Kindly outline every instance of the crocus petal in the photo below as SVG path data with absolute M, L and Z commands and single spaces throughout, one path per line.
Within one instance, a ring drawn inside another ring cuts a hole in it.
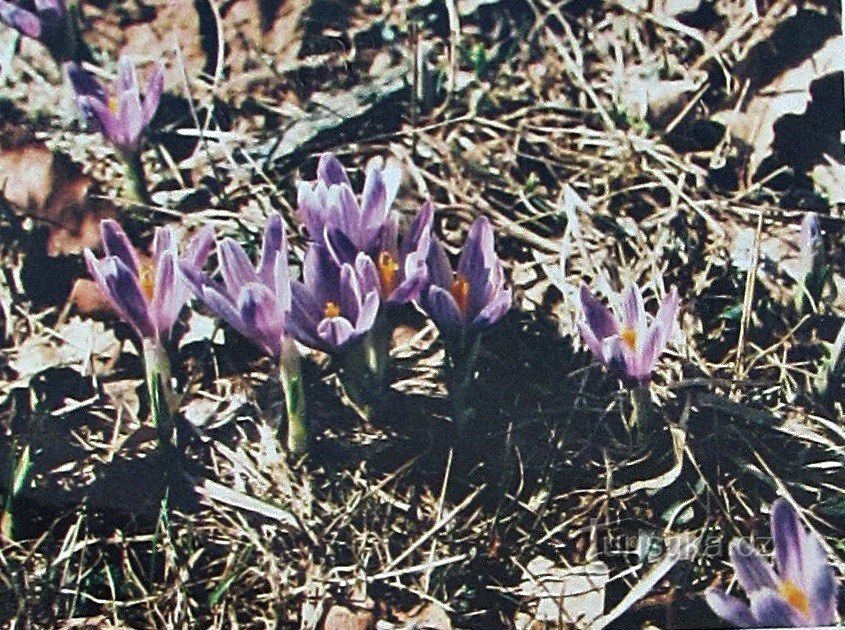
M 366 294 L 372 291 L 380 291 L 381 287 L 381 283 L 377 269 L 375 264 L 370 257 L 363 253 L 359 253 L 355 260 L 355 271 L 360 283 L 362 294 Z
M 638 336 L 642 336 L 646 329 L 646 315 L 644 303 L 641 291 L 636 284 L 632 283 L 625 288 L 622 297 L 621 322 L 623 327 L 635 331 Z
M 152 252 L 154 260 L 159 260 L 165 251 L 174 250 L 178 242 L 178 236 L 173 228 L 169 226 L 159 227 L 155 229 L 152 246 Z
M 93 254 L 86 254 L 89 269 L 96 271 L 95 279 L 104 291 L 106 296 L 125 321 L 131 325 L 142 338 L 152 338 L 155 334 L 155 330 L 149 314 L 149 309 L 138 282 L 137 278 L 119 258 L 109 257 L 101 261 L 92 261 Z
M 448 256 L 443 246 L 438 239 L 433 239 L 431 243 L 427 260 L 427 265 L 430 281 L 433 285 L 449 289 L 451 285 L 454 275 Z
M 281 348 L 281 339 L 283 332 L 283 315 L 277 310 L 275 297 L 272 291 L 262 284 L 252 283 L 245 286 L 241 292 L 238 301 L 238 310 L 248 336 L 272 356 L 278 356 Z
M 717 588 L 709 588 L 704 593 L 705 599 L 708 605 L 717 616 L 731 624 L 740 628 L 751 628 L 757 625 L 749 607 L 745 603 Z
M 169 250 L 164 252 L 157 262 L 154 295 L 149 308 L 159 339 L 164 342 L 169 338 L 171 330 L 178 317 L 181 310 L 187 300 L 189 292 L 182 277 L 178 272 L 175 253 Z
M 737 578 L 745 591 L 749 596 L 761 589 L 777 589 L 776 577 L 772 569 L 755 549 L 742 540 L 734 540 L 730 546 L 730 556 L 735 569 Z
M 250 330 L 243 321 L 240 314 L 232 300 L 226 295 L 215 287 L 210 285 L 201 285 L 199 289 L 198 297 L 214 314 L 222 319 L 228 324 L 242 334 L 248 337 Z
M 38 12 L 52 12 L 64 14 L 66 11 L 65 1 L 61 0 L 34 0 L 33 4 Z
M 137 74 L 135 65 L 131 58 L 123 55 L 118 62 L 117 89 L 119 93 L 130 92 L 139 93 L 139 86 L 137 80 Z
M 771 531 L 774 542 L 778 573 L 784 579 L 788 579 L 798 585 L 804 585 L 804 570 L 805 560 L 804 556 L 806 533 L 793 506 L 784 499 L 778 499 L 772 504 L 771 521 Z M 823 556 L 822 562 L 826 562 Z
M 285 320 L 291 308 L 292 297 L 291 294 L 291 281 L 287 256 L 287 249 L 285 248 L 281 255 L 277 256 L 275 264 L 273 283 L 278 308 L 285 314 Z
M 148 126 L 154 117 L 157 111 L 164 88 L 164 71 L 161 64 L 157 64 L 148 81 L 144 94 L 142 107 L 143 121 L 144 127 Z
M 607 307 L 594 297 L 592 293 L 586 285 L 582 285 L 580 289 L 580 295 L 581 307 L 586 319 L 586 323 L 592 333 L 593 337 L 599 341 L 603 339 L 619 333 L 619 325 L 616 319 Z
M 486 217 L 482 216 L 475 220 L 470 228 L 459 258 L 457 272 L 467 280 L 471 286 L 485 283 L 487 270 L 492 268 L 495 257 L 493 228 Z
M 127 268 L 131 271 L 133 275 L 138 276 L 139 270 L 139 265 L 136 252 L 124 230 L 117 221 L 110 219 L 102 220 L 100 227 L 105 253 L 109 256 L 113 256 L 119 258 Z
M 322 180 L 328 185 L 343 184 L 351 186 L 345 169 L 335 155 L 331 153 L 325 153 L 320 156 L 318 164 L 317 173 L 318 178 Z
M 105 138 L 117 146 L 122 143 L 123 135 L 123 126 L 121 121 L 118 117 L 111 109 L 106 102 L 91 98 L 84 99 L 80 97 L 81 101 L 79 105 L 83 115 L 90 116 L 94 122 L 93 126 L 102 133 Z M 85 113 L 90 111 L 90 115 Z
M 578 322 L 578 328 L 582 339 L 587 346 L 589 348 L 595 359 L 603 363 L 605 362 L 605 356 L 603 350 L 603 340 L 597 338 L 591 327 L 587 324 L 583 322 Z
M 354 331 L 351 323 L 343 317 L 325 318 L 320 322 L 317 328 L 317 333 L 320 339 L 330 348 L 335 349 L 339 349 L 352 339 Z
M 386 190 L 386 207 L 390 208 L 393 204 L 396 198 L 401 183 L 402 173 L 402 167 L 398 160 L 389 157 L 385 162 L 382 171 L 382 176 Z
M 792 627 L 802 627 L 810 625 L 809 620 L 804 618 L 780 595 L 776 592 L 768 589 L 763 589 L 749 595 L 750 608 L 758 627 L 769 628 Z
M 307 288 L 300 282 L 291 280 L 290 284 L 291 294 L 291 306 L 290 313 L 287 323 L 288 328 L 297 339 L 304 344 L 317 349 L 323 349 L 324 345 L 317 335 L 317 329 L 322 319 L 322 309 L 314 300 Z
M 229 295 L 235 296 L 239 294 L 242 287 L 258 280 L 257 275 L 247 255 L 239 244 L 232 239 L 227 237 L 222 240 L 217 248 L 220 260 L 220 269 Z
M 507 313 L 512 304 L 512 293 L 510 289 L 506 289 L 497 292 L 493 298 L 480 312 L 473 322 L 474 327 L 486 327 L 495 323 Z
M 431 243 L 431 234 L 434 215 L 434 207 L 431 201 L 427 200 L 422 206 L 411 224 L 409 230 L 402 243 L 402 255 L 405 256 L 415 252 L 425 258 Z
M 323 233 L 325 222 L 322 213 L 322 207 L 314 186 L 308 182 L 299 182 L 297 190 L 297 214 L 304 225 L 308 234 L 311 239 L 318 239 Z
M 463 322 L 461 314 L 457 303 L 450 292 L 439 286 L 434 285 L 429 287 L 426 299 L 427 307 L 426 309 L 434 322 L 441 331 L 449 333 L 453 333 L 460 328 Z
M 41 20 L 34 14 L 21 8 L 16 5 L 6 1 L 0 0 L 0 21 L 12 28 L 18 31 L 23 35 L 30 38 L 37 39 L 41 36 L 42 28 Z
M 323 237 L 323 242 L 337 265 L 339 266 L 345 263 L 352 263 L 356 258 L 359 252 L 358 248 L 346 235 L 343 231 L 332 226 L 327 225 L 324 230 Z
M 361 306 L 359 310 L 358 317 L 354 327 L 357 334 L 363 334 L 370 330 L 374 325 L 380 303 L 378 292 L 374 290 L 365 295 Z
M 183 261 L 186 265 L 199 271 L 204 265 L 210 254 L 211 250 L 214 245 L 214 231 L 211 226 L 205 225 L 199 229 L 188 244 Z
M 269 218 L 265 230 L 262 243 L 262 249 L 257 271 L 258 276 L 265 285 L 269 286 L 273 286 L 273 275 L 276 265 L 276 258 L 281 255 L 286 257 L 286 252 L 284 247 L 285 241 L 285 234 L 284 227 L 281 216 L 277 213 L 273 213 Z
M 349 264 L 345 264 L 341 267 L 340 277 L 339 306 L 343 315 L 353 322 L 357 321 L 362 301 L 362 294 L 358 279 L 353 266 Z
M 807 532 L 800 522 L 798 514 L 792 505 L 782 497 L 772 504 L 771 528 L 774 541 L 778 572 L 781 578 L 790 581 L 805 591 L 809 599 L 814 623 L 821 625 L 827 625 L 832 623 L 835 616 L 837 587 L 834 571 L 827 561 L 826 553 L 817 538 Z
M 362 226 L 367 229 L 371 229 L 373 226 L 380 227 L 386 217 L 387 208 L 386 204 L 387 198 L 387 192 L 381 169 L 378 166 L 374 167 L 368 167 L 362 195 L 361 207 L 362 217 Z
M 117 118 L 120 124 L 118 134 L 109 139 L 120 149 L 128 152 L 137 150 L 145 123 L 140 97 L 136 90 L 121 92 L 118 105 Z

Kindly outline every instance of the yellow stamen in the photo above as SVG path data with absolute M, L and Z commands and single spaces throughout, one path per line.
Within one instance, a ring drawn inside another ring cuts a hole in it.
M 382 251 L 378 257 L 378 271 L 383 295 L 388 295 L 396 288 L 396 277 L 399 266 L 390 253 L 386 251 Z
M 335 302 L 331 301 L 327 301 L 324 308 L 324 317 L 329 318 L 333 318 L 341 316 L 341 310 L 339 306 Z
M 810 603 L 806 592 L 790 580 L 781 582 L 778 589 L 781 595 L 792 607 L 803 615 L 808 616 L 810 612 Z
M 634 329 L 630 328 L 624 328 L 620 333 L 620 338 L 631 350 L 635 350 L 637 347 L 637 333 Z
M 142 291 L 148 300 L 152 300 L 154 294 L 156 269 L 154 265 L 150 264 L 141 264 L 139 270 L 139 283 Z
M 469 284 L 466 278 L 458 274 L 452 284 L 450 290 L 451 294 L 455 300 L 461 313 L 466 313 L 468 308 L 469 296 Z
M 108 108 L 112 114 L 117 114 L 119 107 L 119 102 L 117 98 L 113 96 L 110 96 L 107 101 Z

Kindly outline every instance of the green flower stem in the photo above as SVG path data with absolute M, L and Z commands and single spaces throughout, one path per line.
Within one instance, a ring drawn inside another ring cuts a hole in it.
M 140 151 L 135 151 L 122 154 L 124 162 L 125 192 L 128 198 L 135 202 L 145 205 L 151 205 L 152 201 L 149 191 Z
M 632 406 L 631 423 L 632 427 L 640 436 L 648 434 L 654 429 L 655 412 L 650 393 L 649 385 L 645 384 L 634 387 L 630 393 Z
M 279 375 L 286 401 L 287 428 L 287 447 L 290 454 L 295 455 L 301 455 L 307 452 L 309 439 L 309 435 L 306 411 L 306 399 L 300 365 L 300 356 L 295 343 L 291 338 L 285 338 L 282 343 L 282 349 L 279 366 Z
M 474 409 L 469 406 L 468 402 L 474 367 L 480 352 L 481 336 L 477 334 L 470 339 L 463 337 L 450 341 L 446 340 L 446 378 L 452 410 L 453 419 L 459 435 L 465 432 L 474 414 Z
M 341 381 L 346 394 L 364 416 L 369 416 L 373 405 L 383 400 L 388 390 L 388 377 L 390 365 L 390 347 L 392 327 L 385 313 L 380 313 L 373 327 L 362 340 L 351 347 L 341 356 Z
M 837 397 L 839 391 L 845 381 L 845 322 L 840 329 L 832 345 L 829 359 L 822 369 L 816 387 L 819 398 L 827 404 L 832 404 Z
M 164 348 L 157 340 L 145 339 L 143 343 L 143 357 L 152 418 L 156 429 L 160 445 L 169 469 L 178 463 L 178 449 L 174 417 L 177 404 L 177 399 L 172 387 L 171 372 L 169 358 Z

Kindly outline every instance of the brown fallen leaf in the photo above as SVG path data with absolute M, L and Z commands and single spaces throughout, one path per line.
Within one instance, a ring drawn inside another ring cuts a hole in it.
M 805 112 L 811 100 L 811 85 L 821 77 L 845 70 L 845 35 L 836 35 L 826 40 L 823 46 L 797 65 L 790 66 L 771 80 L 762 84 L 752 74 L 745 78 L 757 88 L 747 97 L 745 105 L 740 109 L 727 109 L 717 113 L 713 119 L 727 126 L 731 134 L 743 142 L 749 149 L 746 172 L 749 179 L 753 177 L 766 159 L 772 154 L 776 123 L 787 115 L 797 115 Z M 754 72 L 753 66 L 747 72 Z
M 23 216 L 27 216 L 47 225 L 50 231 L 46 246 L 48 255 L 53 256 L 81 253 L 85 247 L 96 247 L 100 244 L 99 225 L 101 219 L 115 217 L 114 207 L 106 201 L 92 198 L 90 194 L 92 186 L 90 178 L 83 173 L 81 167 L 64 154 L 52 151 L 44 144 L 25 137 L 0 150 L 0 196 Z
M 374 612 L 370 609 L 357 608 L 353 609 L 338 605 L 333 605 L 329 610 L 321 626 L 322 630 L 374 630 L 376 626 Z

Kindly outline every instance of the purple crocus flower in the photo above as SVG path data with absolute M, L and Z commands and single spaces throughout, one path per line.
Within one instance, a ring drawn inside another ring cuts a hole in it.
M 335 231 L 325 244 L 337 265 L 347 262 L 354 263 L 364 283 L 369 287 L 377 288 L 383 303 L 402 304 L 418 298 L 427 280 L 427 258 L 432 238 L 431 233 L 434 211 L 432 202 L 427 201 L 423 205 L 405 235 L 400 240 L 397 213 L 391 213 L 384 225 L 379 238 L 373 265 L 365 262 L 374 258 L 369 255 L 362 257 L 355 247 L 341 232 Z
M 193 266 L 201 266 L 209 254 L 213 238 L 210 229 L 201 229 L 190 242 L 184 256 L 180 261 L 177 234 L 171 227 L 158 227 L 154 236 L 151 259 L 139 256 L 121 227 L 115 220 L 101 221 L 101 230 L 105 253 L 105 258 L 97 259 L 90 249 L 85 250 L 84 255 L 90 274 L 121 317 L 132 326 L 142 340 L 152 340 L 162 346 L 169 340 L 172 328 L 191 293 L 190 287 L 179 268 L 180 262 Z
M 303 265 L 303 282 L 293 281 L 291 285 L 292 295 L 291 329 L 302 343 L 328 353 L 337 353 L 369 332 L 375 321 L 380 303 L 378 288 L 364 279 L 373 279 L 377 273 L 374 263 L 366 254 L 360 252 L 354 264 L 344 263 L 338 266 L 324 247 L 312 245 L 306 253 Z
M 66 38 L 66 31 L 69 27 L 66 3 L 62 0 L 35 0 L 31 4 L 32 10 L 23 7 L 18 3 L 0 0 L 0 21 L 19 32 L 26 37 L 40 40 L 52 51 L 59 52 Z
M 125 155 L 136 154 L 140 148 L 142 136 L 156 113 L 164 87 L 164 75 L 162 65 L 157 65 L 148 82 L 143 98 L 140 93 L 135 65 L 127 56 L 119 59 L 118 76 L 113 90 L 109 93 L 101 83 L 76 63 L 67 63 L 67 72 L 74 90 L 78 107 L 89 125 L 100 131 L 106 139 Z
M 732 542 L 730 549 L 731 559 L 739 582 L 750 600 L 747 604 L 717 588 L 709 588 L 705 594 L 706 602 L 716 614 L 728 622 L 742 628 L 761 627 L 809 627 L 832 626 L 835 622 L 837 603 L 837 584 L 833 569 L 827 561 L 824 549 L 817 537 L 807 532 L 801 524 L 796 510 L 785 499 L 778 499 L 772 504 L 771 531 L 774 542 L 777 570 L 773 569 L 754 548 L 739 539 Z
M 401 169 L 396 160 L 390 159 L 373 158 L 367 165 L 364 185 L 360 202 L 356 197 L 344 167 L 332 153 L 325 153 L 319 158 L 316 182 L 300 182 L 298 190 L 298 213 L 311 239 L 320 243 L 324 238 L 334 240 L 342 239 L 344 243 L 348 242 L 355 251 L 368 253 L 375 258 L 383 231 L 391 214 L 390 210 L 397 193 L 401 177 Z
M 470 229 L 459 259 L 457 269 L 453 271 L 447 255 L 441 243 L 434 238 L 429 251 L 428 260 L 429 285 L 422 293 L 423 307 L 443 334 L 450 336 L 473 333 L 495 323 L 510 309 L 512 302 L 512 291 L 505 287 L 503 266 L 494 249 L 494 239 L 492 227 L 487 218 L 482 216 L 475 220 Z
M 584 284 L 580 289 L 580 299 L 585 321 L 579 324 L 580 335 L 597 360 L 609 368 L 621 370 L 625 377 L 641 383 L 647 382 L 651 377 L 659 357 L 665 349 L 676 324 L 679 308 L 679 298 L 676 288 L 672 287 L 661 303 L 655 318 L 649 325 L 641 291 L 635 284 L 630 284 L 625 290 L 622 297 L 621 318 L 615 315 L 597 299 Z
M 270 356 L 279 358 L 287 332 L 287 327 L 291 305 L 290 274 L 288 264 L 288 245 L 281 216 L 275 212 L 269 219 L 263 237 L 262 250 L 257 267 L 253 265 L 243 248 L 231 238 L 224 238 L 216 245 L 223 284 L 215 282 L 201 271 L 201 265 L 193 265 L 188 261 L 182 265 L 182 269 L 192 286 L 197 297 L 215 313 L 243 335 L 257 344 Z

